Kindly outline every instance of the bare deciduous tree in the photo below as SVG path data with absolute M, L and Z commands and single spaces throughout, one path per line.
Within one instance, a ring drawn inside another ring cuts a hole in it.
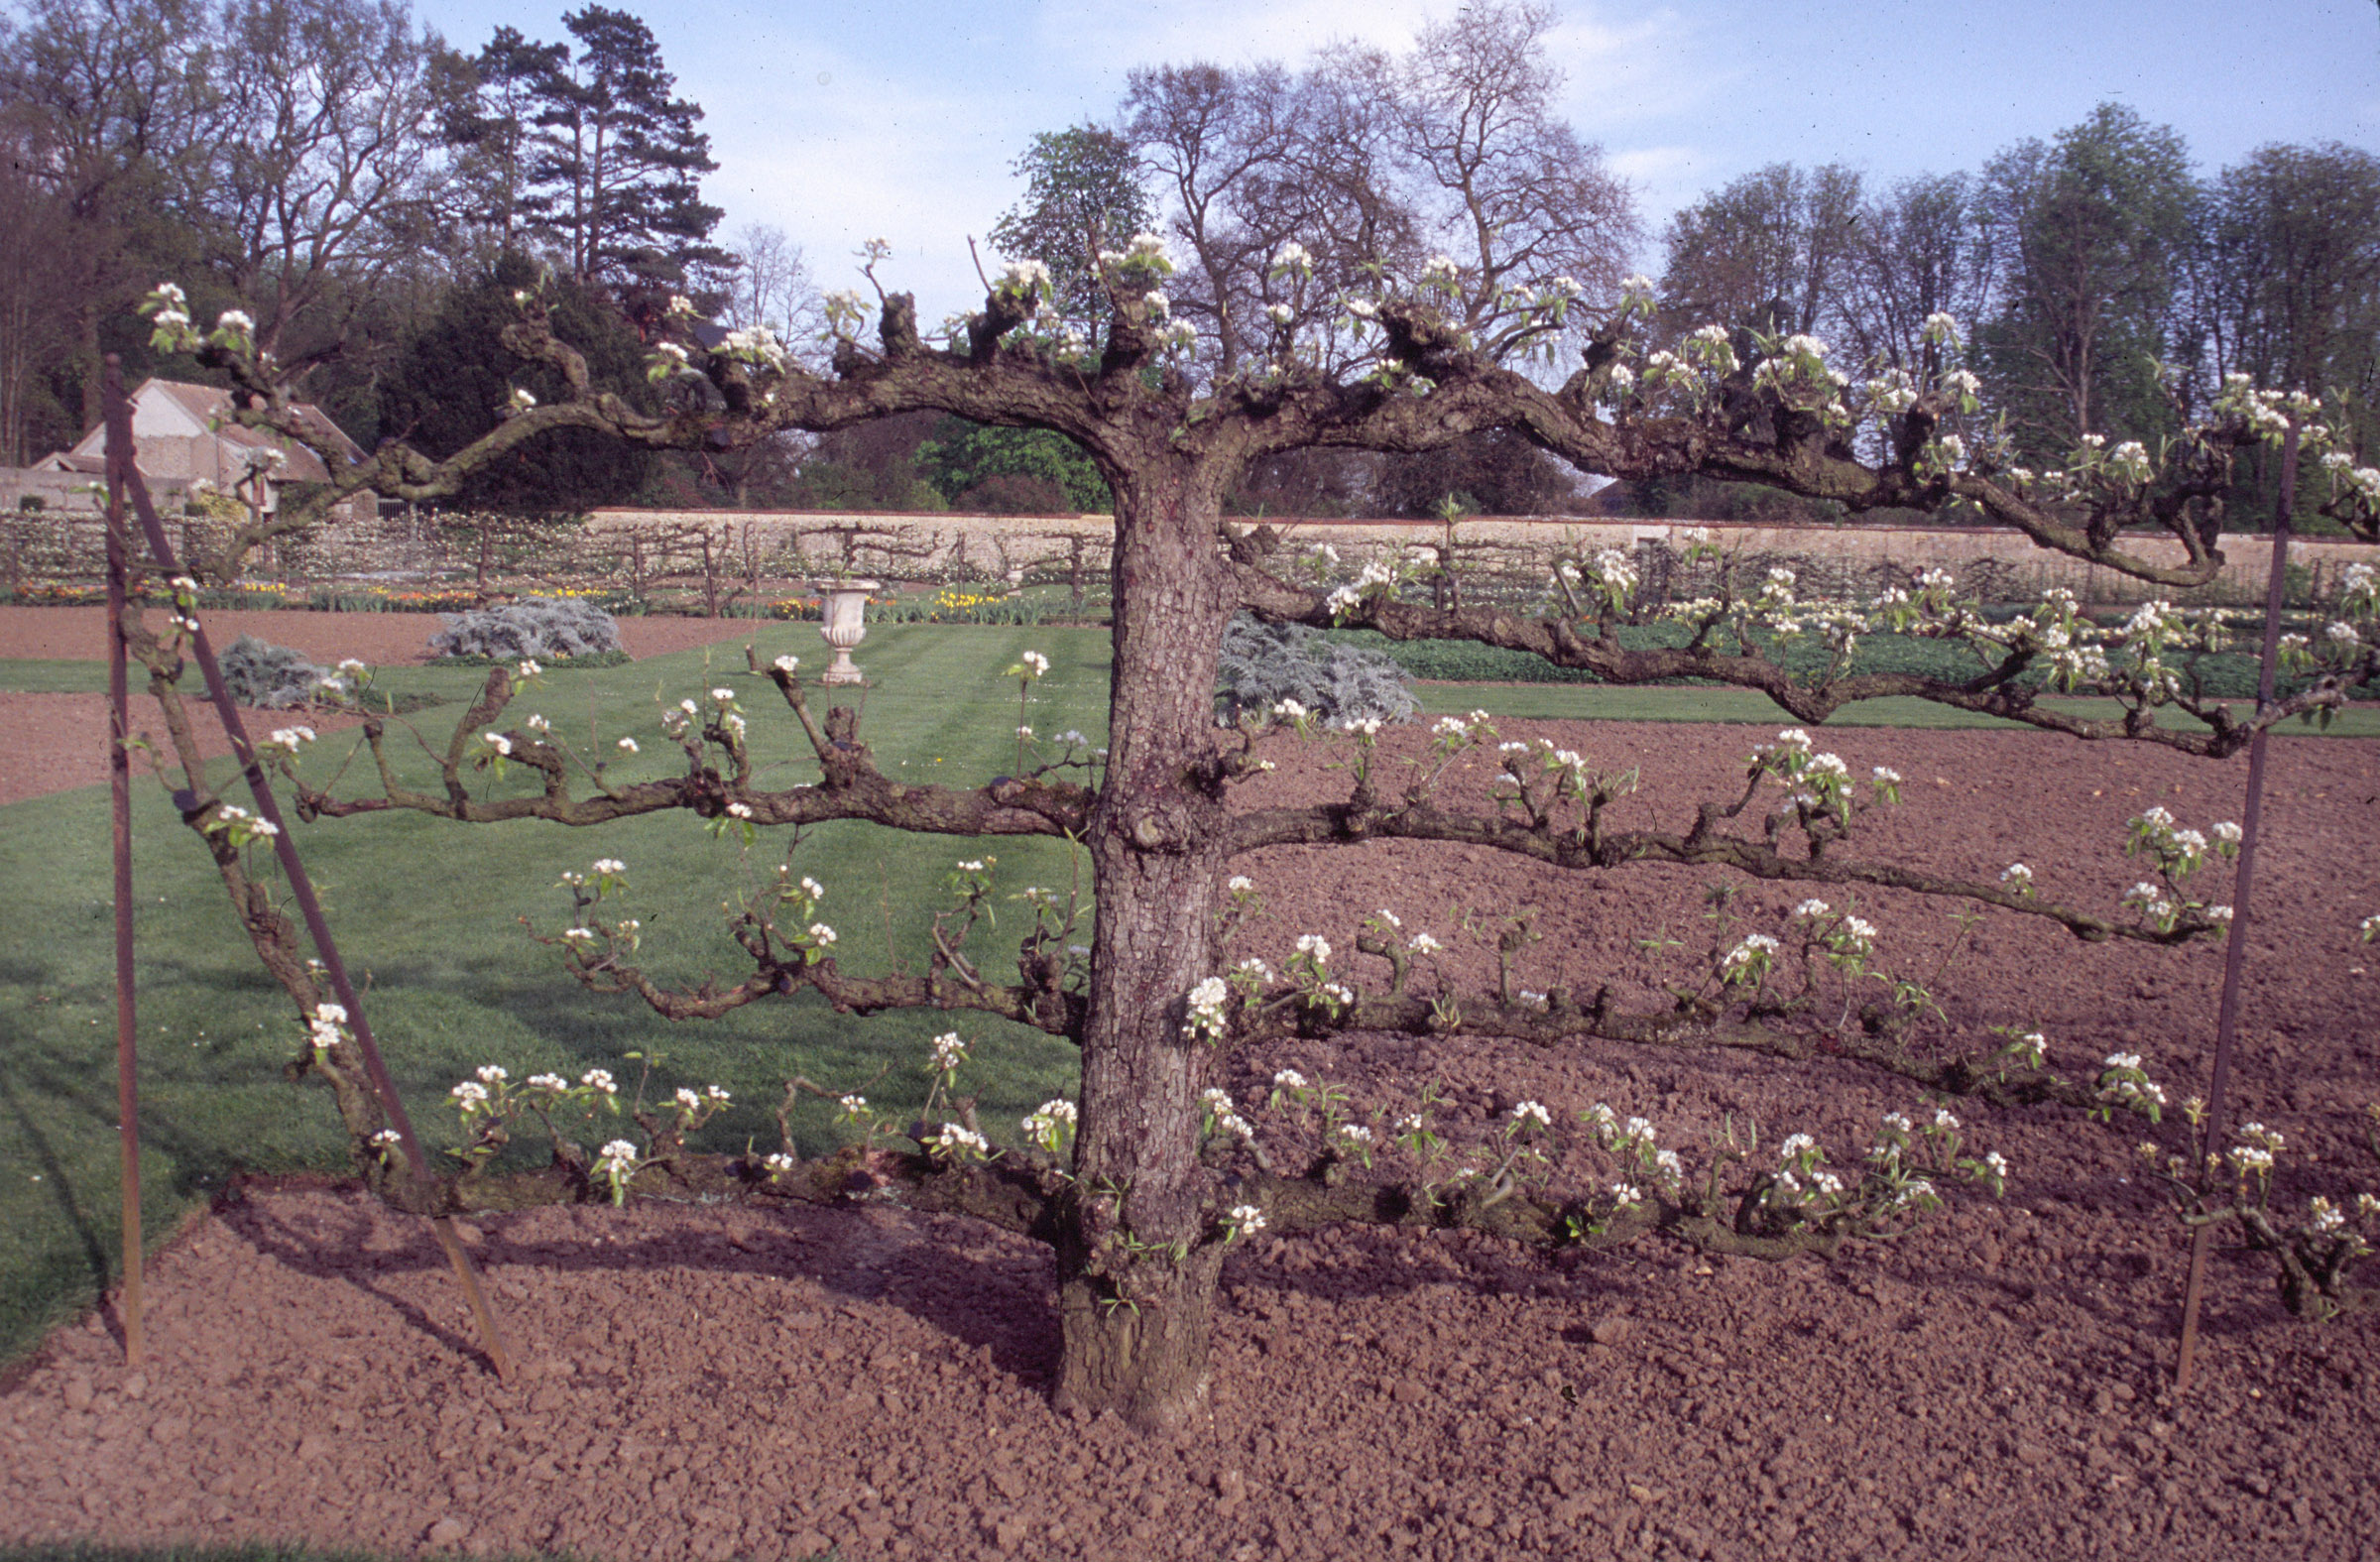
M 1861 178 L 1837 164 L 1808 171 L 1777 163 L 1734 181 L 1675 215 L 1665 236 L 1667 259 L 1661 283 L 1665 310 L 1688 327 L 1715 320 L 1779 335 L 1799 332 L 1833 335 L 1843 316 L 1845 287 L 1855 269 L 1860 242 Z

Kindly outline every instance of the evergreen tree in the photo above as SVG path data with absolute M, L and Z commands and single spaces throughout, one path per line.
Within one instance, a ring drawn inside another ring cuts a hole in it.
M 1113 508 L 1110 489 L 1081 447 L 1055 431 L 991 426 L 949 417 L 917 451 L 916 462 L 926 481 L 957 509 L 1007 513 L 1058 510 L 1076 513 L 1105 513 Z
M 515 252 L 504 256 L 473 281 L 450 292 L 439 311 L 412 342 L 382 388 L 379 411 L 382 433 L 441 455 L 462 448 L 497 426 L 516 387 L 546 403 L 565 399 L 568 389 L 550 365 L 530 362 L 498 344 L 504 325 L 520 317 L 515 293 L 541 287 L 537 263 Z M 569 430 L 523 445 L 470 477 L 451 501 L 458 507 L 527 515 L 568 515 L 630 500 L 647 479 L 653 455 L 591 430 Z M 614 308 L 569 279 L 547 276 L 542 282 L 548 317 L 555 333 L 585 355 L 592 385 L 617 392 L 634 405 L 649 406 L 653 399 L 642 369 L 643 345 Z
M 562 19 L 579 48 L 575 60 L 531 51 L 525 62 L 537 70 L 532 93 L 536 115 L 526 139 L 526 194 L 519 202 L 530 232 L 551 241 L 570 276 L 582 285 L 607 287 L 636 310 L 639 297 L 683 291 L 690 266 L 732 264 L 732 257 L 707 241 L 724 213 L 700 199 L 699 176 L 715 171 L 699 105 L 673 95 L 674 77 L 661 66 L 657 45 L 646 23 L 631 14 L 593 4 Z
M 564 45 L 534 43 L 511 26 L 501 26 L 476 56 L 443 55 L 438 61 L 437 86 L 441 135 L 454 154 L 449 218 L 497 255 L 523 247 L 530 142 L 548 81 L 568 69 L 569 52 Z

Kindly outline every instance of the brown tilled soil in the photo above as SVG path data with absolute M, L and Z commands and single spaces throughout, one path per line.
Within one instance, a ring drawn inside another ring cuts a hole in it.
M 473 1239 L 525 1369 L 508 1384 L 483 1370 L 457 1290 L 427 1230 L 340 1188 L 252 1189 L 197 1225 L 152 1268 L 148 1369 L 125 1370 L 111 1312 L 60 1333 L 6 1396 L 0 1419 L 0 1542 L 295 1539 L 394 1553 L 553 1549 L 602 1558 L 1228 1558 L 1422 1557 L 2369 1557 L 2379 1537 L 2380 1318 L 2306 1325 L 2282 1312 L 2263 1260 L 2217 1248 L 2200 1382 L 2180 1401 L 2170 1391 L 2184 1240 L 2138 1172 L 2137 1141 L 2179 1145 L 2174 1127 L 1956 1103 L 1971 1141 L 2014 1163 L 2005 1202 L 1962 1189 L 1919 1235 L 1824 1262 L 1711 1259 L 1658 1239 L 1621 1253 L 1543 1256 L 1485 1238 L 1363 1231 L 1252 1242 L 1226 1264 L 1209 1413 L 1173 1440 L 1050 1413 L 1054 1291 L 1046 1253 L 979 1226 L 879 1205 L 562 1208 L 481 1220 Z M 2365 742 L 2296 739 L 2275 744 L 2237 1084 L 2239 1111 L 2284 1132 L 2283 1201 L 2380 1186 L 2357 1120 L 2380 1087 L 2363 916 L 2380 910 L 2380 756 Z M 2245 761 L 2213 764 L 2020 735 L 1855 731 L 1825 735 L 1855 770 L 1888 763 L 1909 778 L 1906 805 L 1876 818 L 1857 853 L 1983 878 L 2024 859 L 2050 898 L 2106 907 L 2139 873 L 2119 852 L 2123 820 L 2156 801 L 2197 827 L 2236 815 Z M 1487 1131 L 1521 1099 L 1646 1114 L 1690 1158 L 1724 1117 L 1814 1133 L 1853 1159 L 1882 1112 L 1924 1106 L 1909 1089 L 1822 1054 L 1796 1065 L 1606 1045 L 1542 1049 L 1466 1035 L 1293 1042 L 1233 1062 L 1221 1080 L 1248 1106 L 1289 1065 L 1399 1111 L 1435 1080 L 1458 1138 Z M 1637 1003 L 1710 947 L 1700 877 L 1660 869 L 1570 879 L 1466 849 L 1378 844 L 1343 852 L 1269 851 L 1244 863 L 1267 902 L 1250 944 L 1275 957 L 1306 929 L 1352 951 L 1356 917 L 1380 905 L 1458 945 L 1458 910 L 1538 909 L 1524 985 L 1604 980 Z M 1924 976 L 1947 1012 L 1918 1047 L 1974 1048 L 1992 1023 L 2041 1024 L 2060 1068 L 2085 1074 L 2110 1049 L 2138 1050 L 2177 1096 L 2203 1087 L 2220 951 L 2080 944 L 2045 925 L 1994 914 L 1957 951 L 1946 910 L 1868 892 L 1883 967 Z M 1647 776 L 1621 823 L 1676 822 L 1735 775 L 1753 730 L 1509 722 Z M 1275 739 L 1284 770 L 1248 789 L 1251 807 L 1344 783 Z M 1734 902 L 1735 932 L 1773 925 L 1801 892 L 1753 884 Z M 1560 1177 L 1610 1175 L 1572 1140 Z M 1663 964 L 1641 944 L 1684 939 Z
M 107 780 L 106 699 L 98 694 L 0 692 L 0 805 L 62 788 L 103 782 Z M 384 666 L 427 661 L 427 637 L 440 626 L 437 615 L 262 610 L 209 612 L 206 628 L 218 649 L 245 634 L 298 650 L 326 664 L 351 657 Z M 106 623 L 103 609 L 0 606 L 0 658 L 105 661 Z M 752 629 L 750 622 L 664 617 L 621 619 L 622 638 L 632 656 L 645 657 L 744 637 Z M 134 669 L 132 720 L 136 733 L 156 729 L 154 710 L 142 694 L 143 674 Z M 228 741 L 208 723 L 201 723 L 201 743 L 209 757 L 230 753 Z M 356 718 L 313 714 L 301 719 L 324 734 L 357 724 Z M 299 719 L 288 713 L 251 712 L 251 726 L 260 732 Z

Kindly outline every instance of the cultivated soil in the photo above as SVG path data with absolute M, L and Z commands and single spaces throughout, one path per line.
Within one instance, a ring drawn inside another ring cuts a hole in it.
M 485 1371 L 460 1297 L 429 1231 L 338 1186 L 247 1188 L 186 1231 L 149 1271 L 150 1365 L 127 1372 L 111 1311 L 56 1335 L 0 1402 L 0 1541 L 298 1540 L 390 1553 L 558 1551 L 599 1558 L 1223 1558 L 1413 1556 L 2355 1558 L 2379 1547 L 2380 1317 L 2302 1324 L 2279 1307 L 2268 1260 L 2215 1250 L 2199 1380 L 2185 1398 L 2171 1392 L 2185 1238 L 2140 1173 L 2135 1142 L 2181 1143 L 2176 1126 L 1954 1102 L 1970 1140 L 2013 1163 L 2004 1201 L 1962 1188 L 1918 1235 L 1824 1262 L 1711 1259 L 1657 1238 L 1626 1251 L 1547 1257 L 1488 1238 L 1364 1231 L 1250 1242 L 1226 1263 L 1209 1411 L 1174 1439 L 1050 1412 L 1054 1288 L 1046 1253 L 979 1226 L 877 1204 L 548 1209 L 477 1221 L 472 1240 L 524 1368 L 507 1384 Z M 2380 1091 L 2380 1033 L 2358 919 L 2380 909 L 2380 755 L 2369 742 L 2296 739 L 2274 744 L 2234 1097 L 2239 1113 L 2283 1132 L 2282 1201 L 2380 1187 L 2358 1118 Z M 2049 899 L 2108 909 L 2141 870 L 2119 854 L 2125 820 L 2154 801 L 2198 828 L 2237 815 L 2246 767 L 2016 733 L 1822 733 L 1858 774 L 1889 764 L 1909 778 L 1904 805 L 1872 816 L 1853 854 L 1985 879 L 2023 859 Z M 1542 1049 L 1470 1035 L 1290 1042 L 1232 1063 L 1223 1080 L 1246 1109 L 1282 1066 L 1401 1112 L 1433 1080 L 1456 1139 L 1488 1133 L 1520 1099 L 1643 1114 L 1690 1157 L 1724 1120 L 1814 1134 L 1854 1161 L 1883 1111 L 1929 1109 L 1910 1088 L 1822 1052 L 1799 1064 L 1604 1044 Z M 1610 983 L 1615 1001 L 1640 1003 L 1708 955 L 1703 876 L 1652 867 L 1571 878 L 1467 849 L 1380 843 L 1346 851 L 1272 850 L 1244 862 L 1267 906 L 1247 945 L 1277 959 L 1301 930 L 1326 933 L 1351 971 L 1356 918 L 1382 905 L 1455 945 L 1455 975 L 1486 974 L 1459 914 L 1538 908 L 1520 985 Z M 1878 967 L 1924 977 L 1946 1011 L 1916 1049 L 1980 1050 L 1991 1024 L 2041 1025 L 2060 1070 L 2087 1076 L 2110 1050 L 2139 1051 L 2176 1097 L 2204 1088 L 2221 951 L 2081 944 L 2049 924 L 1993 912 L 1961 947 L 1948 910 L 1878 891 L 1857 901 L 1879 928 Z M 1756 728 L 1508 722 L 1505 736 L 1550 735 L 1606 768 L 1644 767 L 1619 823 L 1682 825 L 1696 800 L 1736 785 Z M 1246 789 L 1250 807 L 1343 786 L 1323 752 L 1272 739 L 1282 770 Z M 1773 927 L 1804 890 L 1743 885 L 1731 933 Z M 1611 1175 L 1569 1135 L 1562 1179 Z M 1390 765 L 1423 749 L 1412 731 L 1387 744 Z M 1685 940 L 1662 964 L 1641 943 Z M 1479 763 L 1446 784 L 1482 789 Z

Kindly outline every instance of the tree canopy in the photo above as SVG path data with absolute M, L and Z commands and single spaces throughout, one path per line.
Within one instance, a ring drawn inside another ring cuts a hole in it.
M 0 272 L 0 445 L 27 461 L 95 425 L 101 353 L 122 352 L 130 369 L 203 380 L 212 372 L 182 355 L 159 354 L 116 322 L 159 275 L 178 275 L 204 315 L 235 307 L 251 317 L 261 345 L 308 377 L 308 396 L 361 434 L 369 434 L 381 368 L 442 307 L 446 292 L 471 289 L 507 253 L 554 264 L 618 314 L 651 323 L 681 291 L 721 302 L 744 273 L 738 257 L 709 242 L 720 213 L 700 199 L 699 178 L 713 169 L 697 106 L 677 96 L 648 28 L 630 14 L 589 6 L 564 20 L 578 46 L 535 43 L 508 26 L 469 56 L 414 23 L 403 0 L 26 0 L 0 27 L 0 199 L 9 202 L 11 232 L 45 240 L 11 248 Z M 774 276 L 790 274 L 781 241 L 767 261 Z
M 1234 788 L 1266 768 L 1252 741 L 1271 725 L 1311 732 L 1312 713 L 1289 702 L 1225 734 L 1213 716 L 1220 644 L 1233 616 L 1497 645 L 1627 683 L 1691 675 L 1762 690 L 1795 719 L 1816 724 L 1853 700 L 1905 694 L 2061 732 L 2229 754 L 2274 720 L 2329 707 L 2380 669 L 2363 628 L 2304 653 L 2325 671 L 2307 692 L 2244 715 L 2196 691 L 2174 668 L 2220 631 L 2154 607 L 2111 635 L 2084 625 L 2070 598 L 2000 627 L 1929 574 L 1873 605 L 1800 601 L 1791 576 L 1679 607 L 1687 643 L 1649 648 L 1618 636 L 1636 576 L 1616 552 L 1565 561 L 1538 616 L 1414 591 L 1432 578 L 1408 556 L 1334 584 L 1268 533 L 1226 524 L 1222 500 L 1256 461 L 1311 447 L 1416 454 L 1502 429 L 1589 472 L 1757 481 L 1861 511 L 1966 502 L 2058 550 L 2142 578 L 2188 586 L 2216 571 L 2220 496 L 2236 453 L 2311 418 L 2313 405 L 2238 386 L 2161 461 L 2135 445 L 2057 474 L 2019 472 L 1947 430 L 1973 403 L 1956 376 L 1846 384 L 1812 338 L 1697 330 L 1675 352 L 1650 346 L 1651 284 L 1632 278 L 1600 309 L 1551 285 L 1473 327 L 1458 281 L 1386 274 L 1259 366 L 1223 376 L 1149 297 L 1173 270 L 1149 235 L 1098 260 L 1110 312 L 1091 348 L 1050 307 L 1048 275 L 1014 263 L 942 346 L 920 336 L 909 297 L 887 291 L 870 325 L 838 309 L 833 365 L 813 371 L 766 336 L 668 339 L 649 359 L 666 405 L 649 412 L 598 386 L 541 294 L 524 294 L 503 340 L 564 383 L 444 461 L 393 442 L 342 482 L 435 500 L 542 437 L 591 429 L 644 449 L 708 449 L 924 411 L 1062 436 L 1086 452 L 1115 495 L 1115 647 L 1106 750 L 1067 740 L 980 786 L 907 784 L 877 769 L 853 705 L 820 710 L 790 658 L 766 672 L 808 736 L 819 778 L 772 788 L 756 770 L 732 687 L 665 713 L 683 772 L 630 783 L 587 771 L 546 727 L 506 725 L 518 684 L 500 665 L 444 750 L 439 789 L 301 790 L 309 815 L 409 810 L 471 824 L 533 817 L 575 827 L 672 809 L 752 832 L 844 819 L 950 836 L 1040 835 L 1080 842 L 1090 864 L 1090 902 L 1036 900 L 1009 981 L 942 938 L 930 971 L 845 975 L 815 891 L 786 865 L 773 891 L 727 907 L 750 977 L 674 988 L 639 965 L 636 929 L 581 897 L 579 930 L 557 941 L 580 981 L 690 1019 L 811 991 L 846 1013 L 925 1007 L 995 1016 L 1071 1039 L 1083 1056 L 1074 1114 L 1002 1159 L 965 1119 L 918 1129 L 904 1196 L 1038 1235 L 1057 1252 L 1062 1349 L 1056 1399 L 1161 1428 L 1192 1414 L 1206 1383 L 1208 1331 L 1224 1252 L 1259 1224 L 1284 1231 L 1350 1219 L 1472 1225 L 1536 1242 L 1659 1229 L 1721 1252 L 1818 1252 L 1885 1217 L 1899 1185 L 1817 1210 L 1791 1200 L 1746 1225 L 1653 1162 L 1623 1198 L 1569 1202 L 1494 1178 L 1455 1186 L 1378 1173 L 1352 1140 L 1293 1169 L 1217 1137 L 1213 1085 L 1234 1051 L 1268 1036 L 1478 1027 L 1549 1042 L 1590 1038 L 1781 1050 L 1744 973 L 1766 973 L 1778 941 L 1746 941 L 1676 1008 L 1628 1012 L 1603 998 L 1423 989 L 1393 928 L 1368 927 L 1353 943 L 1386 973 L 1361 976 L 1316 933 L 1285 972 L 1235 957 L 1235 857 L 1271 845 L 1348 846 L 1385 838 L 1465 844 L 1587 874 L 1670 862 L 1797 886 L 1911 890 L 2059 924 L 2080 938 L 2172 943 L 2220 928 L 2228 908 L 2157 891 L 2122 915 L 2057 902 L 2020 881 L 1951 881 L 1853 855 L 1856 816 L 1898 794 L 1888 772 L 1863 786 L 1798 728 L 1754 755 L 1743 796 L 1677 830 L 1617 828 L 1604 812 L 1634 785 L 1549 744 L 1501 744 L 1485 716 L 1440 721 L 1435 753 L 1496 752 L 1504 780 L 1488 807 L 1440 796 L 1428 776 L 1399 785 L 1370 763 L 1376 724 L 1350 728 L 1347 791 L 1327 801 L 1234 808 Z M 1846 647 L 1882 625 L 1964 640 L 1984 661 L 1974 678 L 1849 670 Z M 1885 1029 L 1844 1051 L 1937 1089 L 1990 1088 L 2002 1099 L 2088 1099 L 2027 1064 L 2020 1085 L 1987 1084 L 1976 1059 L 1912 1059 Z M 298 434 L 284 393 L 238 331 L 221 327 L 202 349 L 260 399 L 248 419 Z M 633 1142 L 608 1171 L 569 1163 L 495 1197 L 588 1196 L 647 1167 Z M 334 1038 L 314 1053 L 362 1145 L 383 1120 Z M 2380 531 L 2380 471 L 2337 467 L 2330 507 L 2362 532 Z M 781 1154 L 765 1174 L 773 1188 L 838 1198 L 850 1166 Z M 653 1166 L 690 1192 L 758 1173 L 660 1147 Z M 2057 687 L 2110 693 L 2127 713 L 2106 721 L 2039 700 L 2038 664 Z M 1505 364 L 1568 343 L 1580 366 L 1552 388 Z M 1795 636 L 1820 636 L 1839 653 L 1816 674 L 1793 672 L 1777 651 Z M 309 1014 L 324 991 L 280 947 L 267 958 Z M 992 881 L 962 862 L 960 911 L 971 928 Z M 2180 544 L 2181 563 L 2152 558 L 2126 532 L 2150 524 Z M 490 790 L 475 772 L 527 764 L 538 788 Z M 415 1188 L 382 1166 L 390 1195 L 445 1207 L 465 1191 Z M 1883 457 L 1863 461 L 1848 433 L 1873 422 Z M 2187 710 L 2204 729 L 2162 725 L 2160 708 Z M 194 335 L 164 298 L 165 330 Z

